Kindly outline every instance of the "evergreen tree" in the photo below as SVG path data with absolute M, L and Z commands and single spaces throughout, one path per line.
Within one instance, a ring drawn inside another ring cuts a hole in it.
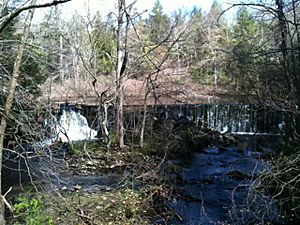
M 220 20 L 218 22 L 218 18 L 222 10 L 221 5 L 216 1 L 214 1 L 211 8 L 209 12 L 206 16 L 202 16 L 201 11 L 194 11 L 192 21 L 198 21 L 192 26 L 193 41 L 194 51 L 194 55 L 192 63 L 191 72 L 193 77 L 197 82 L 210 84 L 214 83 L 216 90 L 220 76 L 224 73 L 226 63 L 226 57 L 225 52 L 220 50 L 224 48 L 224 37 L 226 40 L 226 33 L 228 29 L 224 21 Z
M 258 36 L 259 28 L 258 23 L 254 19 L 248 9 L 244 6 L 238 10 L 237 14 L 236 23 L 233 29 L 233 57 L 236 64 L 236 68 L 235 71 L 237 71 L 235 75 L 235 79 L 236 85 L 238 85 L 238 81 L 241 77 L 245 83 L 245 79 L 246 74 L 250 79 L 249 75 L 254 72 L 253 70 L 255 63 L 255 59 L 254 55 L 256 51 L 258 42 L 256 38 L 257 34 Z
M 255 37 L 258 30 L 254 19 L 246 7 L 241 7 L 238 12 L 237 15 L 237 22 L 235 26 L 234 25 L 234 30 L 235 46 L 234 51 L 239 63 L 242 64 L 246 64 L 251 62 L 251 58 L 250 56 L 254 49 L 253 48 L 253 38 Z
M 100 16 L 98 16 L 96 20 L 95 28 L 93 32 L 93 38 L 95 41 L 96 52 L 97 64 L 97 72 L 99 73 L 110 74 L 113 70 L 115 66 L 116 60 L 115 56 L 116 48 L 116 35 L 112 26 L 111 25 L 110 27 L 108 23 L 103 22 Z
M 0 42 L 2 42 L 0 49 L 0 85 L 4 88 L 1 88 L 0 93 L 0 104 L 4 104 L 4 98 L 7 94 L 7 83 L 11 76 L 14 64 L 14 57 L 16 53 L 16 49 L 18 44 L 21 39 L 21 34 L 17 30 L 18 24 L 20 24 L 20 17 L 15 18 L 17 19 L 12 20 L 9 24 L 4 30 L 0 37 Z M 42 73 L 42 65 L 40 65 L 37 59 L 41 57 L 41 52 L 36 48 L 28 44 L 26 51 L 24 51 L 24 57 L 25 59 L 20 68 L 20 72 L 19 85 L 17 89 L 18 91 L 22 91 L 26 90 L 26 93 L 34 94 L 35 95 L 39 93 L 39 89 L 38 85 L 42 83 L 45 79 L 45 74 Z M 30 37 L 34 36 L 31 32 Z M 8 12 L 12 9 L 7 9 Z
M 147 19 L 146 23 L 149 28 L 149 34 L 151 42 L 156 45 L 161 43 L 166 37 L 166 36 L 169 32 L 170 28 L 170 20 L 168 16 L 163 12 L 163 8 L 159 1 L 160 0 L 157 0 L 148 19 Z
M 200 61 L 200 57 L 201 47 L 204 43 L 204 40 L 202 36 L 204 27 L 203 20 L 204 20 L 201 8 L 196 8 L 195 6 L 190 15 L 190 19 L 189 23 L 190 23 L 189 31 L 186 43 L 186 49 L 189 60 L 189 64 L 196 64 Z

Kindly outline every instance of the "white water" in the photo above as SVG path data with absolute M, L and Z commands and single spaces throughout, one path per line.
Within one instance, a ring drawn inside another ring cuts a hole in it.
M 60 141 L 63 142 L 78 141 L 85 140 L 91 140 L 96 139 L 97 134 L 96 130 L 90 128 L 89 126 L 86 118 L 78 112 L 71 110 L 62 110 L 62 114 L 57 122 L 54 131 L 55 129 L 55 139 Z
M 165 114 L 164 119 L 172 119 L 176 120 L 184 118 L 190 121 L 195 122 L 196 126 L 203 128 L 206 127 L 215 129 L 222 133 L 227 133 L 256 135 L 260 134 L 263 135 L 267 134 L 272 135 L 274 134 L 281 135 L 285 133 L 287 129 L 287 124 L 285 121 L 285 116 L 283 112 L 278 111 L 252 105 L 180 105 L 176 106 L 165 106 L 161 112 Z

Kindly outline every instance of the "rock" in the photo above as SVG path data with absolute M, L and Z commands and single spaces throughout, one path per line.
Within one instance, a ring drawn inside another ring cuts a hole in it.
M 67 191 L 69 189 L 65 186 L 64 186 L 60 189 L 63 191 Z
M 95 164 L 93 161 L 89 160 L 88 160 L 85 162 L 87 166 L 94 166 Z
M 72 188 L 74 188 L 74 191 L 78 191 L 82 189 L 82 186 L 78 185 L 76 185 Z
M 224 147 L 219 147 L 218 149 L 222 151 L 227 151 L 228 149 Z

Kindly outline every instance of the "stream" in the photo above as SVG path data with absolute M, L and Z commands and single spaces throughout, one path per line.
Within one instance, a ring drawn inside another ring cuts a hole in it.
M 271 166 L 264 158 L 271 153 L 275 143 L 278 143 L 278 137 L 248 136 L 239 136 L 239 145 L 228 147 L 213 147 L 207 148 L 194 156 L 188 163 L 178 160 L 173 163 L 182 166 L 181 178 L 182 180 L 175 185 L 182 191 L 180 193 L 182 197 L 172 202 L 171 205 L 179 216 L 171 224 L 199 225 L 222 224 L 253 224 L 251 225 L 259 224 L 263 221 L 272 224 L 276 224 L 281 222 L 280 212 L 273 201 L 267 196 L 257 194 L 251 187 L 255 184 L 257 175 L 262 172 L 271 170 Z
M 157 121 L 170 120 L 186 120 L 194 122 L 196 127 L 215 129 L 222 133 L 233 133 L 238 140 L 237 146 L 211 146 L 192 155 L 189 161 L 179 159 L 172 162 L 181 168 L 180 179 L 175 179 L 174 184 L 179 191 L 180 197 L 170 202 L 170 207 L 174 209 L 177 215 L 172 224 L 196 225 L 225 224 L 247 224 L 252 225 L 259 224 L 258 218 L 275 225 L 281 222 L 280 212 L 268 196 L 258 195 L 252 187 L 259 173 L 270 170 L 271 166 L 266 159 L 271 153 L 285 131 L 287 122 L 285 116 L 280 112 L 266 110 L 264 111 L 256 106 L 242 105 L 200 105 L 195 106 L 172 106 L 158 107 L 155 113 L 151 114 Z M 95 119 L 86 117 L 72 107 L 66 107 L 61 109 L 56 121 L 49 121 L 46 125 L 52 127 L 53 132 L 49 139 L 35 144 L 30 150 L 36 151 L 45 148 L 58 140 L 62 142 L 98 139 L 98 133 L 99 127 L 88 122 Z M 122 175 L 116 176 L 100 174 L 85 176 L 60 177 L 55 175 L 59 172 L 52 169 L 47 159 L 41 157 L 31 163 L 31 170 L 46 174 L 56 188 L 68 190 L 80 189 L 90 193 L 112 188 L 123 179 Z M 26 162 L 22 159 L 12 172 L 6 169 L 11 161 L 5 159 L 3 176 L 7 187 L 14 181 L 20 181 L 27 176 L 19 172 L 20 167 L 25 166 Z M 132 113 L 133 117 L 127 121 L 136 120 L 136 115 Z M 61 161 L 57 161 L 58 166 Z M 26 169 L 22 172 L 27 173 Z

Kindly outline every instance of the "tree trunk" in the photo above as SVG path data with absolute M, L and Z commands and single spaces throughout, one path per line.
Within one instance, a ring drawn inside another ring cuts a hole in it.
M 26 41 L 27 41 L 30 29 L 31 22 L 33 17 L 34 9 L 29 10 L 29 11 L 25 21 L 21 42 L 18 48 L 17 55 L 14 64 L 12 76 L 10 82 L 10 84 L 4 110 L 4 116 L 2 116 L 0 126 L 0 190 L 2 189 L 2 185 L 1 181 L 2 175 L 2 162 L 4 143 L 5 133 L 8 119 L 10 116 L 14 100 L 17 84 L 18 79 L 20 74 L 20 69 L 22 62 L 23 55 L 25 48 Z M 4 202 L 4 198 L 1 194 L 0 207 L 0 224 L 5 224 L 4 215 L 5 209 Z M 32 4 L 36 4 L 36 0 L 32 0 Z
M 148 85 L 149 83 L 149 79 L 146 80 L 145 93 L 144 98 L 143 113 L 144 113 L 143 116 L 141 128 L 140 137 L 140 144 L 139 142 L 140 147 L 143 147 L 144 145 L 144 134 L 146 125 L 147 113 L 147 102 L 148 96 L 150 92 Z
M 122 69 L 123 61 L 122 40 L 122 36 L 123 18 L 125 7 L 125 0 L 118 0 L 118 18 L 117 39 L 117 53 L 116 74 L 116 103 L 117 117 L 116 126 L 118 142 L 120 148 L 124 147 L 124 137 L 123 116 L 123 82 Z
M 123 124 L 124 120 L 123 110 L 124 94 L 123 92 L 124 80 L 128 57 L 128 36 L 130 20 L 130 14 L 132 7 L 136 1 L 134 1 L 128 6 L 126 6 L 126 0 L 118 0 L 118 17 L 117 40 L 117 52 L 116 75 L 116 98 L 117 120 L 117 133 L 119 145 L 120 149 L 125 147 L 124 140 L 124 128 Z M 124 23 L 123 19 L 125 14 L 126 19 L 126 23 Z M 124 32 L 124 36 L 122 36 L 123 30 Z
M 60 35 L 60 77 L 62 82 L 64 78 L 64 74 L 63 59 L 63 37 L 64 36 Z
M 214 84 L 215 92 L 217 92 L 218 86 L 218 75 L 216 63 L 214 58 L 213 66 L 214 80 Z
M 296 81 L 297 87 L 297 104 L 299 104 L 300 102 L 300 62 L 300 34 L 299 27 L 300 23 L 300 18 L 297 12 L 297 4 L 295 0 L 292 1 L 293 13 L 293 22 L 295 27 L 295 31 L 294 31 L 296 36 L 295 41 L 295 49 L 293 49 L 293 53 L 295 60 L 295 66 L 294 68 Z M 296 60 L 297 59 L 299 60 Z
M 103 104 L 103 111 L 102 113 L 104 114 L 103 117 L 102 125 L 104 134 L 105 134 L 105 141 L 107 144 L 107 148 L 110 149 L 111 144 L 111 140 L 108 129 L 108 110 L 109 104 L 105 102 Z
M 288 85 L 290 89 L 290 90 L 294 92 L 294 87 L 290 72 L 290 68 L 288 56 L 288 52 L 287 35 L 288 31 L 285 17 L 284 12 L 284 4 L 282 0 L 276 0 L 277 10 L 277 17 L 279 21 L 279 26 L 281 34 L 281 42 L 279 47 L 282 54 L 283 59 L 283 63 L 285 75 L 287 79 Z

